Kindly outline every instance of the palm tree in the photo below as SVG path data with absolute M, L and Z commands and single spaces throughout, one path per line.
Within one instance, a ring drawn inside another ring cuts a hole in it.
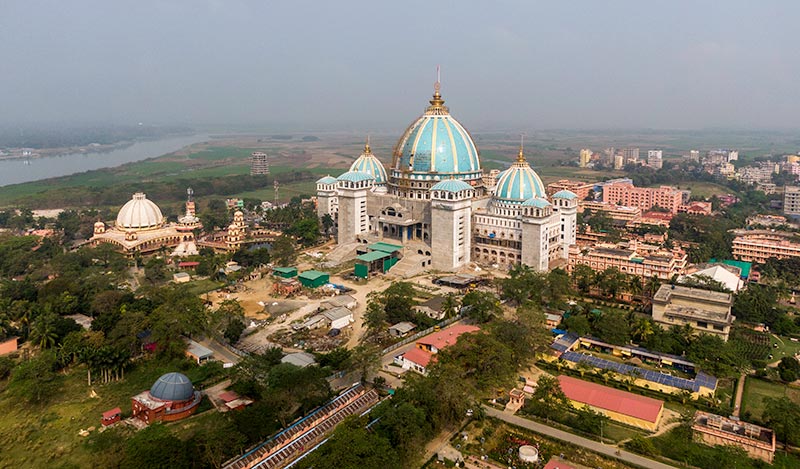
M 658 277 L 654 275 L 647 281 L 645 289 L 649 298 L 652 299 L 652 298 L 661 286 L 661 281 Z
M 457 297 L 452 293 L 448 293 L 445 297 L 442 305 L 442 309 L 445 314 L 447 318 L 454 316 L 459 310 L 459 303 Z
M 31 331 L 31 340 L 41 349 L 46 349 L 56 344 L 57 336 L 55 326 L 55 317 L 49 314 L 41 315 L 33 324 L 33 327 Z
M 628 283 L 627 288 L 628 291 L 635 300 L 637 296 L 640 302 L 642 300 L 641 296 L 644 288 L 642 282 L 642 278 L 638 276 L 631 276 Z
M 632 336 L 638 343 L 645 342 L 648 338 L 654 334 L 654 331 L 652 323 L 648 318 L 639 317 L 634 321 L 632 329 Z

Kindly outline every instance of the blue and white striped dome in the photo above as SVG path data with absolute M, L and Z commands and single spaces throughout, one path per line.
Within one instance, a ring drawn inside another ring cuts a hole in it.
M 494 196 L 495 199 L 499 199 L 510 202 L 522 202 L 535 197 L 546 198 L 545 187 L 539 176 L 528 164 L 520 150 L 517 161 L 507 170 L 503 172 L 498 180 Z
M 527 200 L 522 203 L 521 206 L 530 206 L 538 208 L 545 208 L 553 205 L 545 199 L 538 197 L 534 197 Z
M 373 176 L 376 185 L 385 185 L 388 179 L 386 171 L 383 165 L 371 151 L 369 144 L 368 142 L 365 146 L 364 153 L 360 155 L 358 159 L 350 166 L 350 171 L 364 172 Z
M 335 184 L 337 181 L 337 179 L 328 175 L 316 181 L 317 184 Z
M 578 198 L 576 194 L 568 190 L 564 189 L 557 192 L 551 196 L 554 198 L 558 198 L 569 199 L 569 200 Z
M 463 179 L 480 179 L 482 171 L 478 151 L 471 137 L 465 128 L 449 114 L 449 109 L 445 107 L 437 88 L 430 105 L 424 114 L 408 127 L 395 148 L 393 166 L 393 176 L 415 179 L 432 180 L 437 177 Z
M 368 180 L 372 180 L 375 178 L 371 174 L 363 172 L 357 171 L 349 171 L 337 177 L 337 181 L 342 181 L 359 182 Z
M 459 180 L 446 180 L 438 183 L 431 187 L 430 191 L 435 191 L 460 192 L 466 190 L 474 190 L 473 186 L 463 181 Z

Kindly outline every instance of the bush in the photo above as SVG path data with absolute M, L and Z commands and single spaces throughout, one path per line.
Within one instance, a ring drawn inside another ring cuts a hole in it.
M 650 439 L 645 438 L 639 435 L 635 435 L 629 442 L 625 443 L 625 447 L 631 451 L 640 454 L 650 456 L 654 456 L 659 454 L 658 450 Z

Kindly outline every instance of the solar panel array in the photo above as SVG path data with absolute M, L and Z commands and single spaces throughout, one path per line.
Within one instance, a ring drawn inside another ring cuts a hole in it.
M 585 362 L 594 367 L 613 371 L 625 375 L 634 375 L 638 378 L 664 385 L 696 392 L 703 386 L 715 389 L 717 379 L 712 376 L 702 373 L 698 373 L 697 377 L 693 380 L 674 376 L 664 373 L 624 364 L 589 355 L 569 351 L 563 353 L 561 357 L 565 359 L 576 363 Z
M 562 353 L 566 351 L 573 346 L 575 342 L 579 339 L 578 335 L 568 333 L 560 337 L 550 346 L 555 350 Z

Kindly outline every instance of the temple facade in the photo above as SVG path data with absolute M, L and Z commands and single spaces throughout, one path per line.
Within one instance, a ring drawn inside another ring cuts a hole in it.
M 477 148 L 468 131 L 451 116 L 436 83 L 434 95 L 424 113 L 408 127 L 394 148 L 391 167 L 388 172 L 367 143 L 363 152 L 346 173 L 335 178 L 328 176 L 317 181 L 317 204 L 319 216 L 329 215 L 336 221 L 338 251 L 355 254 L 359 246 L 380 240 L 404 245 L 404 263 L 413 263 L 415 268 L 454 271 L 473 263 L 509 268 L 516 264 L 525 264 L 539 271 L 546 271 L 556 266 L 566 264 L 570 245 L 575 244 L 578 197 L 570 191 L 562 190 L 548 197 L 543 183 L 526 159 L 521 145 L 515 162 L 500 174 L 484 174 Z M 494 187 L 487 186 L 486 181 L 497 181 Z

